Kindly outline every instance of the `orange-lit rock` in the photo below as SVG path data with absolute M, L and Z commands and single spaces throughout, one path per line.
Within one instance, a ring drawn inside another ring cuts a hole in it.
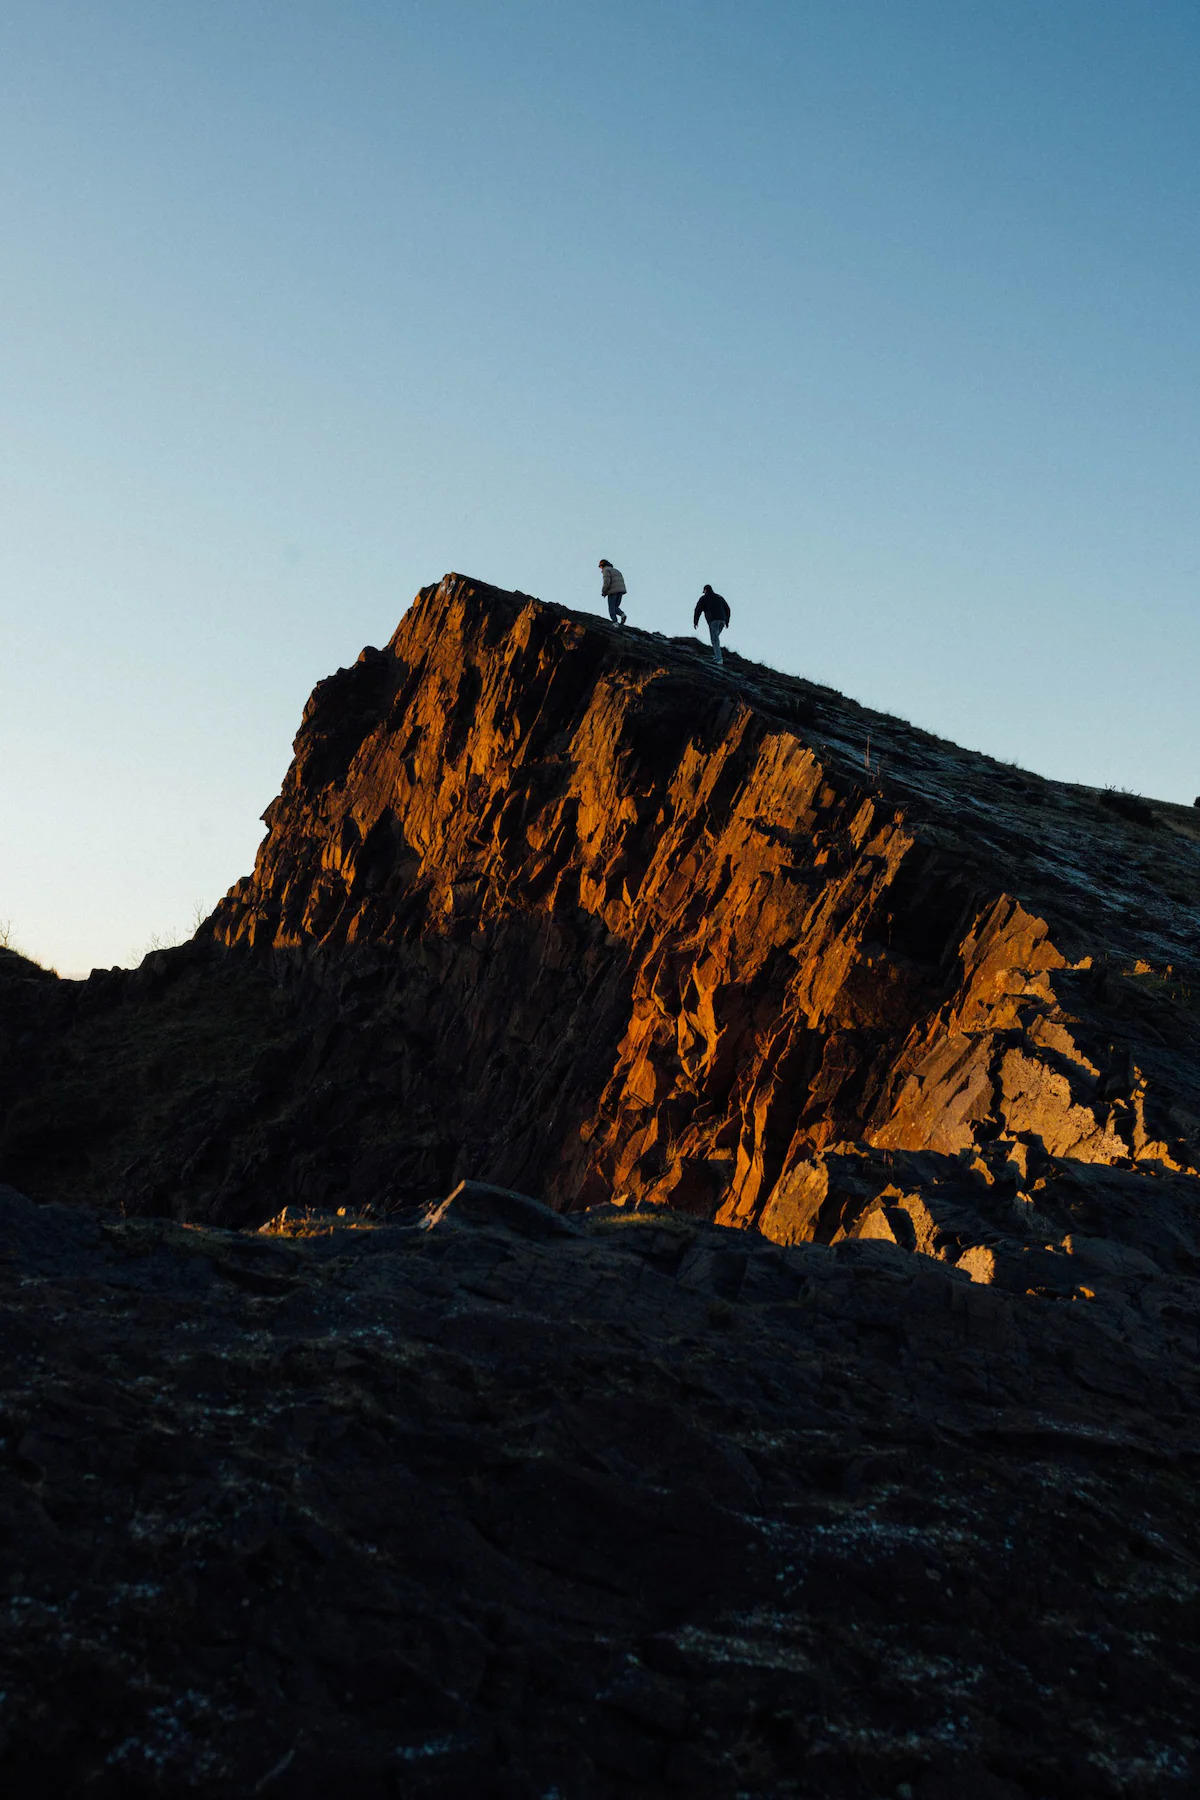
M 667 1205 L 790 1238 L 829 1232 L 818 1202 L 823 1156 L 837 1144 L 962 1158 L 1010 1142 L 1009 1179 L 1027 1187 L 1021 1158 L 1195 1173 L 1200 1103 L 1191 1009 L 1180 970 L 1192 953 L 1200 856 L 1192 815 L 1163 806 L 1148 827 L 1103 807 L 1094 793 L 1011 771 L 821 689 L 739 661 L 718 672 L 691 644 L 630 632 L 454 576 L 421 594 L 384 652 L 372 651 L 315 690 L 253 875 L 233 888 L 211 922 L 217 942 L 291 952 L 308 971 L 354 970 L 353 952 L 370 952 L 368 988 L 414 1030 L 424 1048 L 397 1076 L 403 1097 L 459 1150 L 442 1177 L 467 1173 L 540 1191 L 563 1209 L 605 1200 Z
M 1040 781 L 765 670 L 453 578 L 421 595 L 391 643 L 316 689 L 258 861 L 191 944 L 67 983 L 0 949 L 0 1337 L 10 1351 L 0 1423 L 0 1504 L 10 1605 L 0 1609 L 0 1784 L 6 1794 L 290 1794 L 686 1795 L 1143 1796 L 1197 1791 L 1195 1473 L 1200 1451 L 1200 1129 L 1196 941 L 1200 838 L 1194 813 Z
M 316 687 L 253 874 L 236 884 L 192 945 L 80 984 L 25 979 L 7 990 L 12 1018 L 35 999 L 46 1029 L 26 1033 L 1 1070 L 12 1101 L 0 1145 L 0 1171 L 38 1198 L 119 1199 L 127 1211 L 256 1224 L 288 1205 L 397 1204 L 441 1193 L 466 1176 L 541 1195 L 562 1211 L 602 1202 L 668 1206 L 790 1242 L 874 1233 L 954 1262 L 976 1245 L 999 1281 L 1027 1281 L 1028 1258 L 1080 1231 L 1146 1247 L 1112 1184 L 1091 1179 L 1093 1223 L 1076 1216 L 1089 1171 L 1122 1171 L 1144 1184 L 1143 1220 L 1177 1215 L 1164 1196 L 1195 1192 L 1200 1124 L 1196 941 L 1200 839 L 1193 810 L 1139 802 L 1129 815 L 1092 791 L 1039 780 L 730 654 L 720 671 L 692 640 L 665 640 L 452 576 L 420 594 L 391 641 Z

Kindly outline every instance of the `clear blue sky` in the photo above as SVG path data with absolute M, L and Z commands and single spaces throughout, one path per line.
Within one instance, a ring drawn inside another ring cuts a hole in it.
M 138 959 L 152 938 L 175 939 L 250 865 L 310 687 L 391 632 L 415 590 L 450 569 L 596 610 L 600 554 L 625 571 L 633 622 L 682 633 L 705 580 L 732 601 L 732 646 L 1039 772 L 1189 801 L 1200 789 L 1197 483 L 1200 443 L 1200 14 L 1193 0 L 823 0 L 791 4 L 565 0 L 9 0 L 0 13 L 0 917 L 25 949 L 67 973 Z

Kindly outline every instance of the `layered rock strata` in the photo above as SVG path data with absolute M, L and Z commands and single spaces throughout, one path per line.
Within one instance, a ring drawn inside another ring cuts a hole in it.
M 461 1149 L 455 1169 L 536 1189 L 561 1208 L 608 1200 L 667 1204 L 790 1239 L 855 1229 L 823 1201 L 834 1146 L 933 1155 L 972 1174 L 979 1196 L 1000 1186 L 1029 1197 L 1051 1170 L 1083 1164 L 1194 1176 L 1200 1133 L 1194 944 L 1200 886 L 1200 844 L 1191 812 L 1047 782 L 948 745 L 825 690 L 730 658 L 720 671 L 695 646 L 625 630 L 454 576 L 421 594 L 384 651 L 371 650 L 313 693 L 255 870 L 219 907 L 209 930 L 218 942 L 295 958 L 318 983 L 336 969 L 343 1021 L 382 1005 L 396 1014 L 396 1091 L 425 1119 L 436 1113 Z
M 1200 1106 L 1195 935 L 1200 908 L 1200 835 L 1192 810 L 1048 782 L 945 743 L 821 688 L 730 656 L 721 670 L 693 642 L 666 640 L 453 576 L 420 594 L 389 644 L 317 686 L 252 876 L 236 884 L 192 945 L 80 983 L 56 982 L 13 956 L 0 963 L 0 1068 L 8 1103 L 0 1135 L 0 1174 L 34 1196 L 235 1224 L 260 1222 L 287 1205 L 406 1204 L 472 1175 L 537 1193 L 558 1208 L 664 1204 L 791 1242 L 880 1233 L 1009 1283 L 1051 1292 L 1091 1289 L 1067 1243 L 1107 1233 L 1171 1271 L 1191 1258 Z
M 190 945 L 74 983 L 0 951 L 0 1341 L 0 1502 L 7 1601 L 0 1609 L 0 1780 L 7 1795 L 319 1795 L 338 1782 L 364 1795 L 756 1795 L 1004 1800 L 1187 1795 L 1197 1787 L 1195 1477 L 1200 1454 L 1200 1083 L 1195 1000 L 1200 843 L 1191 811 L 1037 780 L 770 671 L 450 577 L 420 596 L 391 642 L 316 689 L 257 864 Z

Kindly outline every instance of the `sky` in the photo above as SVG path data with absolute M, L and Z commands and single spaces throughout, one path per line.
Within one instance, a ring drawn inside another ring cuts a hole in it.
M 1188 802 L 1200 791 L 1197 475 L 1200 467 L 1200 9 L 1185 0 L 686 0 L 5 0 L 0 32 L 0 936 L 67 975 L 137 960 L 187 935 L 252 861 L 314 683 L 389 636 L 417 589 L 451 570 L 598 612 L 600 555 L 624 570 L 631 624 L 684 634 L 705 581 L 731 601 L 730 647 L 1041 774 Z

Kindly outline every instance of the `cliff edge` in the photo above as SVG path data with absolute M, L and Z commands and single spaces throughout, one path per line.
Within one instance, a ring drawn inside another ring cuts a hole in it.
M 253 875 L 235 886 L 206 928 L 214 943 L 264 953 L 325 993 L 327 1016 L 371 1039 L 363 1080 L 410 1122 L 409 1139 L 387 1126 L 412 1184 L 443 1187 L 467 1174 L 539 1192 L 558 1208 L 659 1203 L 789 1241 L 875 1234 L 1035 1286 L 1075 1280 L 1088 1238 L 1128 1237 L 1132 1194 L 1151 1176 L 1174 1252 L 1190 1256 L 1200 1122 L 1196 944 L 1200 843 L 1190 810 L 1043 780 L 731 655 L 719 670 L 696 644 L 628 630 L 454 575 L 420 594 L 389 644 L 321 684 L 311 698 Z
M 338 1782 L 366 1795 L 620 1797 L 1051 1800 L 1176 1796 L 1197 1791 L 1195 1473 L 1200 1457 L 1200 1233 L 1195 983 L 1200 844 L 1190 810 L 1039 780 L 774 672 L 451 576 L 420 595 L 392 640 L 316 688 L 256 864 L 188 945 L 70 983 L 0 950 L 0 1338 L 0 1505 L 8 1602 L 0 1611 L 0 1776 L 11 1795 L 316 1798 Z

